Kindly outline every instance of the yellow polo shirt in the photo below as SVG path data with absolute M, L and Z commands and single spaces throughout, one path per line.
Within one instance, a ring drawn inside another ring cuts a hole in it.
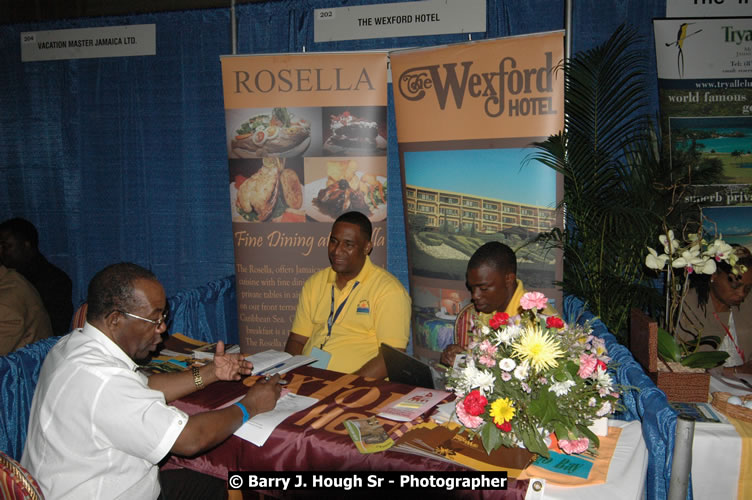
M 348 282 L 341 291 L 335 284 L 336 274 L 330 267 L 317 272 L 307 280 L 302 289 L 291 331 L 308 338 L 302 354 L 309 355 L 313 347 L 320 347 L 325 342 L 324 351 L 332 353 L 327 369 L 344 373 L 353 373 L 379 354 L 379 345 L 385 343 L 396 348 L 404 349 L 408 344 L 411 310 L 411 301 L 409 295 L 398 279 L 385 270 L 375 265 L 367 258 L 358 276 Z M 333 325 L 331 335 L 327 341 L 327 324 L 331 309 L 332 287 L 334 291 L 334 313 L 344 301 L 344 306 Z

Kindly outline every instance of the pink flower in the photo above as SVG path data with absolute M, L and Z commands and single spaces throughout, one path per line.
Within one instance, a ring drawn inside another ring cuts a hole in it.
M 481 342 L 479 346 L 482 352 L 489 356 L 491 356 L 495 355 L 498 349 L 497 347 L 493 345 L 490 341 L 486 340 L 485 340 Z
M 586 438 L 579 438 L 581 439 L 569 440 L 559 440 L 558 444 L 562 451 L 568 454 L 573 454 L 582 453 L 588 449 L 589 445 L 589 440 Z
M 469 415 L 466 411 L 463 403 L 460 403 L 455 406 L 457 416 L 460 421 L 465 427 L 474 429 L 482 425 L 484 421 L 481 417 Z
M 491 319 L 489 322 L 489 327 L 493 329 L 497 329 L 503 325 L 507 325 L 510 316 L 505 312 L 497 312 Z
M 502 372 L 501 375 L 501 379 L 505 382 L 511 380 L 512 376 L 509 372 Z
M 487 367 L 491 367 L 495 366 L 496 362 L 494 358 L 491 356 L 486 355 L 482 355 L 478 360 L 478 362 Z
M 547 304 L 547 299 L 542 293 L 538 292 L 528 292 L 523 295 L 520 300 L 520 304 L 523 309 L 528 310 L 536 309 L 536 310 L 545 308 Z
M 582 378 L 585 379 L 591 376 L 594 372 L 598 362 L 599 362 L 595 356 L 582 353 L 580 356 L 580 366 L 578 371 L 578 375 Z
M 472 390 L 467 396 L 461 404 L 456 406 L 462 406 L 468 415 L 475 416 L 479 415 L 483 413 L 488 402 L 486 397 L 481 394 L 478 390 Z

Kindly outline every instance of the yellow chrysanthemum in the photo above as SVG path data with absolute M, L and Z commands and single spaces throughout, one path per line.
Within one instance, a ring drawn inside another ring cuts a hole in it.
M 499 398 L 491 404 L 490 414 L 493 418 L 494 424 L 501 425 L 508 421 L 511 421 L 515 414 L 515 409 L 512 405 L 512 401 L 507 398 Z
M 537 371 L 541 371 L 558 365 L 556 358 L 565 354 L 560 349 L 558 343 L 551 337 L 547 335 L 537 326 L 533 326 L 525 329 L 523 333 L 512 346 L 515 355 L 522 361 L 528 361 L 531 366 Z

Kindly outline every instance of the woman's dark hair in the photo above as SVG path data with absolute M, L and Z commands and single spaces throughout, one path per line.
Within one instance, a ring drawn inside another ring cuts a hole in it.
M 698 306 L 704 306 L 708 303 L 710 290 L 711 275 L 694 273 L 690 277 L 690 286 L 696 290 L 698 301 Z M 745 247 L 735 243 L 731 245 L 738 258 L 736 266 L 744 265 L 748 270 L 752 268 L 752 253 Z M 732 267 L 726 261 L 721 261 L 717 263 L 717 271 L 721 271 L 727 275 L 732 273 Z

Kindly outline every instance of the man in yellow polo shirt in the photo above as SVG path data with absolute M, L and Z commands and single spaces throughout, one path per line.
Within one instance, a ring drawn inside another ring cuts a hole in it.
M 488 242 L 477 249 L 468 262 L 466 274 L 466 285 L 471 294 L 471 304 L 460 312 L 455 327 L 455 343 L 447 345 L 441 355 L 441 363 L 447 366 L 452 366 L 456 355 L 467 348 L 469 331 L 472 323 L 486 325 L 496 312 L 505 312 L 511 316 L 520 314 L 520 300 L 526 291 L 521 280 L 516 277 L 517 264 L 514 252 L 511 248 L 501 242 Z M 552 315 L 558 314 L 551 307 L 547 307 L 543 314 Z
M 373 246 L 371 242 L 372 226 L 367 217 L 359 212 L 348 212 L 338 217 L 333 226 L 328 245 L 328 256 L 331 266 L 316 273 L 307 280 L 301 291 L 294 321 L 285 348 L 287 353 L 312 355 L 320 359 L 329 358 L 327 369 L 344 373 L 355 373 L 362 376 L 381 378 L 386 377 L 386 368 L 379 352 L 380 343 L 384 343 L 403 351 L 408 343 L 411 308 L 409 296 L 402 284 L 391 274 L 371 262 L 369 255 Z

